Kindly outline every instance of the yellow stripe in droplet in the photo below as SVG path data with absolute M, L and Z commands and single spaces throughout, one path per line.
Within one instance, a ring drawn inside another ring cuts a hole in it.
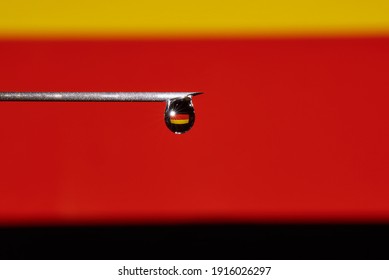
M 172 124 L 185 124 L 189 123 L 189 119 L 181 120 L 174 120 L 172 119 L 170 120 Z

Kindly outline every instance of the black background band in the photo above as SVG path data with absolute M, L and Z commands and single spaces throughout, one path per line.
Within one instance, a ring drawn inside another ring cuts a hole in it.
M 45 227 L 0 227 L 0 259 L 6 259 L 389 259 L 389 224 L 221 224 L 217 225 L 203 224 L 196 225 L 102 226 L 67 226 Z

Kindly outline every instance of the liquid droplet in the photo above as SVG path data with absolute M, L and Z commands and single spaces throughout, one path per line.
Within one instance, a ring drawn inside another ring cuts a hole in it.
M 187 96 L 187 97 L 179 99 L 168 100 L 165 112 L 165 122 L 167 126 L 170 130 L 176 134 L 181 134 L 186 132 L 190 130 L 194 124 L 195 118 L 195 114 L 191 96 Z

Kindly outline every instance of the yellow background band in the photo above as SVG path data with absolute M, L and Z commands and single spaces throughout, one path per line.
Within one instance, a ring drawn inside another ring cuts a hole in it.
M 208 0 L 185 1 L 179 0 L 150 1 L 112 0 L 107 1 L 95 0 L 1 0 L 0 5 L 0 36 L 20 37 L 37 36 L 126 36 L 145 37 L 176 36 L 181 37 L 204 36 L 255 36 L 259 35 L 270 36 L 284 35 L 369 34 L 389 34 L 389 0 L 299 0 L 295 1 L 281 0 L 241 0 L 237 1 L 225 0 L 212 1 Z

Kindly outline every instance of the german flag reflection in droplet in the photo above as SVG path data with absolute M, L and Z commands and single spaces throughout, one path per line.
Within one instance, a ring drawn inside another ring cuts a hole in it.
M 170 122 L 173 124 L 188 124 L 189 122 L 189 114 L 177 114 L 172 112 L 170 116 Z

